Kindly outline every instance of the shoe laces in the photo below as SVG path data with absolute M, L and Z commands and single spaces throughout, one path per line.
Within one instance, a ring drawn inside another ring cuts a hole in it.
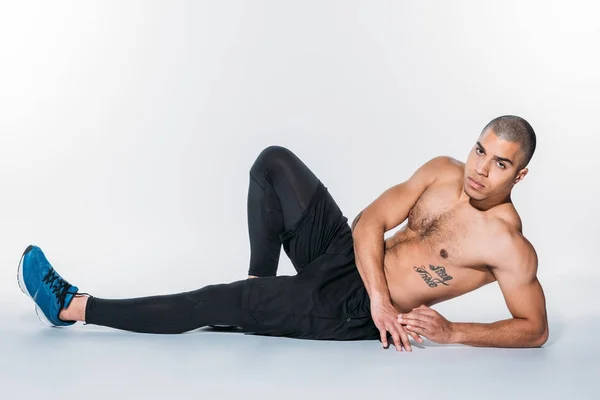
M 57 298 L 62 309 L 64 305 L 67 293 L 69 294 L 68 290 L 73 286 L 59 276 L 53 268 L 50 268 L 48 272 L 41 281 L 47 283 L 53 293 Z

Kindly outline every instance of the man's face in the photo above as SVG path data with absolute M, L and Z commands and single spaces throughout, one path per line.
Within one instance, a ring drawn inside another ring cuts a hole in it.
M 489 129 L 483 132 L 469 154 L 465 164 L 464 191 L 469 197 L 475 200 L 482 200 L 492 197 L 502 198 L 508 194 L 514 185 L 526 175 L 527 169 L 518 170 L 522 156 L 519 144 L 498 138 L 493 131 Z

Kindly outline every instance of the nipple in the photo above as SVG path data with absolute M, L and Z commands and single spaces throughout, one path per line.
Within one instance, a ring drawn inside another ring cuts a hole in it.
M 447 258 L 448 256 L 448 254 L 446 250 L 444 249 L 443 248 L 440 252 L 441 257 L 443 258 Z

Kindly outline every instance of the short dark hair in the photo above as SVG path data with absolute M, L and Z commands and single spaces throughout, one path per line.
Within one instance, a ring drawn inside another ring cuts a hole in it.
M 482 129 L 482 134 L 490 129 L 500 138 L 508 141 L 518 143 L 521 149 L 523 158 L 522 158 L 519 169 L 525 168 L 529 163 L 535 151 L 536 145 L 536 135 L 531 125 L 526 120 L 521 117 L 513 115 L 505 115 L 494 118 Z

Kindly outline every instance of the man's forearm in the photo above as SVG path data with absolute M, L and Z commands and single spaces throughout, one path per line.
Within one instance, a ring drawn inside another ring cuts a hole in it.
M 382 225 L 367 218 L 363 218 L 363 212 L 360 212 L 352 223 L 352 230 L 354 243 L 355 261 L 360 275 L 371 300 L 372 301 L 378 301 L 391 302 L 389 291 L 383 265 L 385 240 L 384 242 L 384 229 Z
M 538 327 L 528 320 L 517 318 L 505 320 L 490 323 L 452 323 L 453 337 L 452 342 L 473 346 L 486 347 L 511 347 L 515 348 L 528 347 L 537 347 L 541 346 L 546 342 L 548 335 L 547 329 Z

